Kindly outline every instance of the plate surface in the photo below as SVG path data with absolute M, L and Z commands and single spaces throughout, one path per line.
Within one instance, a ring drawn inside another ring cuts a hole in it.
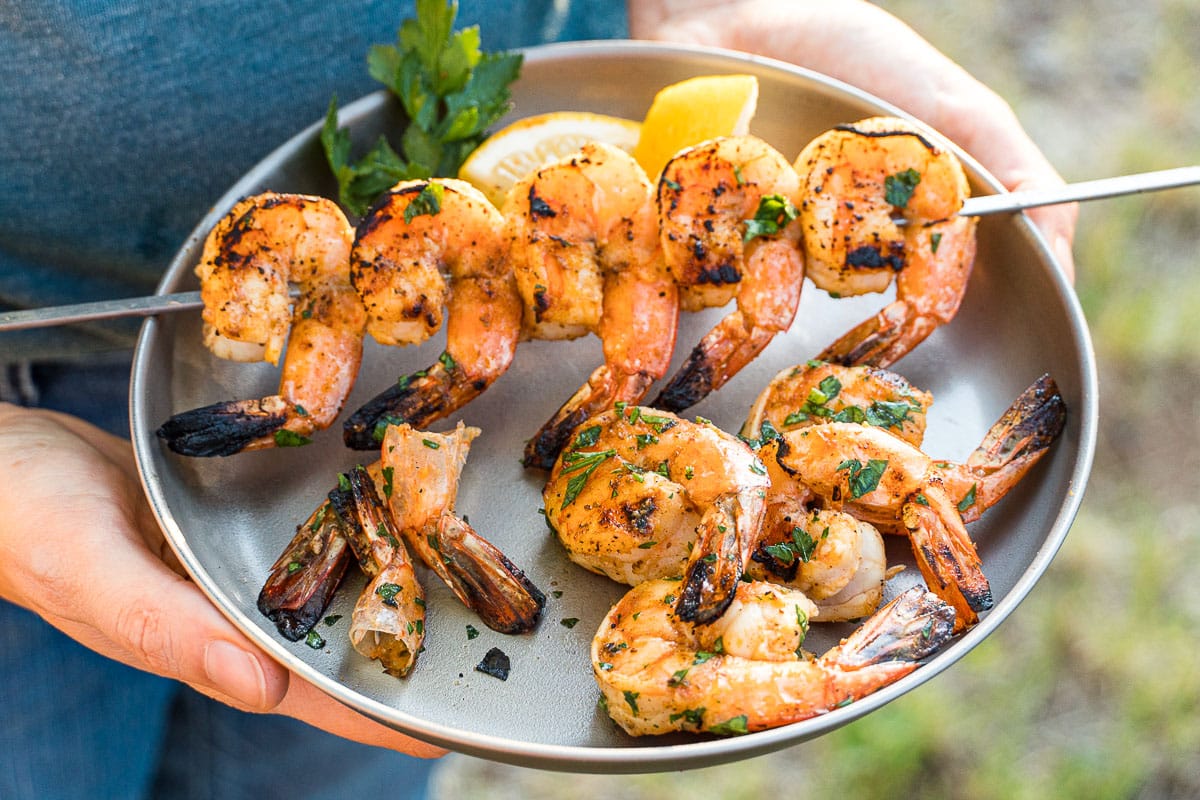
M 168 452 L 153 431 L 173 413 L 225 399 L 273 394 L 279 376 L 271 366 L 223 363 L 201 345 L 199 312 L 175 313 L 145 322 L 136 354 L 131 395 L 131 431 L 146 493 L 172 546 L 199 586 L 227 616 L 268 653 L 342 702 L 394 728 L 451 749 L 524 766 L 581 771 L 651 771 L 703 766 L 753 756 L 820 735 L 880 707 L 943 671 L 988 635 L 1022 600 L 1057 552 L 1077 510 L 1091 464 L 1097 419 L 1095 365 L 1082 313 L 1043 240 L 1023 216 L 982 219 L 975 272 L 958 316 L 897 365 L 896 370 L 935 395 L 925 449 L 936 458 L 963 459 L 1012 400 L 1044 371 L 1053 374 L 1069 407 L 1068 427 L 1047 458 L 1007 497 L 972 527 L 997 604 L 979 624 L 906 678 L 855 704 L 795 725 L 730 739 L 678 735 L 649 739 L 628 738 L 599 710 L 588 658 L 589 638 L 624 588 L 571 564 L 539 515 L 543 474 L 522 471 L 518 462 L 524 440 L 582 383 L 601 358 L 598 340 L 522 343 L 510 370 L 479 399 L 436 428 L 447 428 L 460 418 L 483 429 L 464 472 L 457 509 L 533 578 L 549 597 L 544 620 L 536 633 L 512 638 L 488 630 L 431 575 L 423 580 L 428 595 L 427 648 L 408 680 L 392 679 L 352 650 L 345 632 L 362 577 L 350 577 L 328 613 L 344 616 L 334 626 L 318 625 L 328 645 L 318 650 L 284 640 L 254 606 L 270 564 L 344 469 L 373 456 L 344 449 L 337 424 L 305 449 L 256 452 L 223 459 L 185 459 Z M 513 118 L 557 110 L 587 110 L 640 119 L 658 88 L 693 75 L 735 72 L 757 74 L 761 92 L 752 130 L 792 159 L 811 138 L 833 125 L 896 109 L 843 84 L 791 66 L 725 52 L 627 41 L 549 46 L 530 50 L 514 95 Z M 889 296 L 835 300 L 808 284 L 794 326 L 726 387 L 689 411 L 736 432 L 760 387 L 782 368 L 804 361 L 849 327 L 874 313 Z M 318 122 L 281 146 L 218 200 L 172 263 L 158 291 L 195 289 L 193 271 L 206 231 L 239 198 L 265 189 L 335 195 L 317 140 Z M 444 347 L 440 337 L 418 348 L 385 348 L 369 343 L 350 411 L 401 375 L 431 364 Z M 343 108 L 342 119 L 363 146 L 397 119 L 396 105 L 381 92 Z M 724 311 L 710 310 L 681 320 L 675 367 Z M 888 542 L 889 560 L 910 566 L 889 584 L 889 596 L 920 579 L 905 541 Z M 490 647 L 500 647 L 512 660 L 511 676 L 504 683 L 473 669 Z M 806 646 L 819 653 L 850 631 L 846 625 L 815 625 Z M 999 185 L 963 153 L 975 194 L 999 191 Z M 481 631 L 469 640 L 468 624 Z

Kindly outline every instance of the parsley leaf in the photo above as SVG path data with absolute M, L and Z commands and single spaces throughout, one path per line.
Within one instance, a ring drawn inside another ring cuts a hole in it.
M 743 714 L 720 723 L 708 727 L 709 732 L 718 735 L 743 735 L 749 733 L 747 725 L 748 721 L 747 716 Z
M 465 159 L 486 136 L 487 129 L 510 109 L 510 85 L 520 72 L 523 57 L 517 53 L 486 53 L 480 50 L 480 34 L 477 25 L 454 32 L 457 3 L 440 0 L 416 0 L 416 16 L 401 23 L 395 45 L 376 45 L 368 52 L 368 72 L 398 97 L 409 119 L 399 138 L 399 152 L 383 137 L 357 162 L 352 159 L 349 131 L 337 128 L 337 98 L 332 99 L 320 137 L 328 161 L 339 186 L 339 199 L 349 210 L 362 215 L 377 196 L 400 180 L 439 176 L 454 176 Z
M 885 201 L 898 208 L 905 208 L 921 179 L 920 173 L 911 168 L 885 177 Z
M 743 237 L 745 243 L 757 237 L 775 235 L 798 215 L 797 209 L 786 197 L 776 194 L 762 196 L 753 218 L 745 221 L 746 227 Z
M 875 490 L 888 464 L 887 459 L 870 459 L 866 465 L 857 460 L 849 459 L 840 463 L 837 467 L 837 471 L 848 470 L 848 483 L 852 499 L 857 499 Z

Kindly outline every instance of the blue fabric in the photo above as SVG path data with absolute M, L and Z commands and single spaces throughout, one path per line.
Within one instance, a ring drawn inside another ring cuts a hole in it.
M 366 72 L 365 55 L 371 44 L 393 42 L 399 20 L 412 14 L 412 2 L 281 0 L 193 0 L 181 3 L 0 0 L 0 307 L 28 307 L 147 294 L 196 222 L 236 178 L 288 137 L 322 116 L 332 93 L 346 101 L 379 88 Z M 90 652 L 22 610 L 0 601 L 0 798 L 245 798 L 422 797 L 433 763 L 348 743 L 286 718 L 241 714 L 173 683 L 125 667 Z M 138 323 L 125 322 L 0 335 L 0 364 L 18 360 L 44 361 L 32 370 L 42 405 L 74 413 L 114 432 L 126 433 L 128 354 Z M 480 24 L 484 50 L 499 50 L 551 41 L 625 36 L 624 4 L 605 0 L 461 0 L 457 27 Z M 79 358 L 94 352 L 117 352 L 116 356 Z
M 147 294 L 189 231 L 232 182 L 289 136 L 322 117 L 333 93 L 345 102 L 381 87 L 368 75 L 365 58 L 371 44 L 393 42 L 400 19 L 412 15 L 412 3 L 377 0 L 332 3 L 309 0 L 194 0 L 178 3 L 60 0 L 5 0 L 0 3 L 0 287 L 0 307 L 30 307 Z M 502 50 L 554 40 L 625 36 L 624 4 L 613 0 L 461 0 L 456 27 L 479 24 L 484 50 Z M 137 323 L 123 322 L 0 336 L 0 359 L 57 357 L 130 346 Z

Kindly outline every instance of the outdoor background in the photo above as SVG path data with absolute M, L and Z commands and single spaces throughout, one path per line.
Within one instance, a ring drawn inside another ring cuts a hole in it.
M 688 772 L 638 776 L 565 776 L 453 756 L 443 764 L 439 798 L 606 798 L 919 797 L 992 798 L 1200 798 L 1200 335 L 1200 188 L 1089 203 L 1081 212 L 1076 248 L 1079 292 L 1099 359 L 1101 424 L 1094 470 L 1077 522 L 1047 575 L 996 633 L 945 673 L 872 715 L 811 743 L 741 763 Z M 1200 163 L 1200 3 L 1195 0 L 1078 0 L 1053 4 L 1038 0 L 891 0 L 881 3 L 1010 101 L 1032 135 L 1068 181 Z

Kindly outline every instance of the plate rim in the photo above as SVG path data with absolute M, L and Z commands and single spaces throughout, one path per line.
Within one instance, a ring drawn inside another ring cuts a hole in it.
M 564 771 L 644 772 L 709 766 L 759 755 L 829 732 L 870 713 L 933 678 L 966 655 L 1005 621 L 1041 578 L 1062 545 L 1081 504 L 1094 457 L 1098 426 L 1098 383 L 1093 345 L 1078 298 L 1043 235 L 1023 213 L 1013 221 L 1038 252 L 1065 310 L 1075 340 L 1080 382 L 1080 435 L 1066 497 L 1040 547 L 1015 584 L 978 625 L 906 677 L 828 715 L 740 737 L 700 740 L 678 744 L 634 744 L 622 747 L 570 745 L 520 741 L 425 720 L 371 698 L 323 674 L 291 652 L 233 604 L 197 558 L 160 489 L 151 448 L 158 444 L 138 390 L 145 382 L 159 321 L 151 317 L 144 321 L 134 353 L 130 385 L 130 430 L 139 477 L 160 529 L 194 582 L 243 635 L 274 659 L 343 704 L 409 736 L 456 751 L 526 767 Z M 848 83 L 790 63 L 722 48 L 628 40 L 551 43 L 520 50 L 529 64 L 566 59 L 618 58 L 631 55 L 710 60 L 731 70 L 749 65 L 802 78 L 832 93 L 848 95 L 888 113 L 924 124 L 899 108 Z M 317 120 L 272 150 L 223 193 L 181 245 L 155 291 L 165 294 L 189 274 L 176 264 L 236 201 L 258 185 L 259 174 L 281 156 L 318 136 L 323 120 Z M 343 125 L 371 114 L 390 99 L 382 88 L 345 105 L 338 116 Z M 950 143 L 970 172 L 992 191 L 1005 191 L 999 182 L 971 156 Z M 812 732 L 797 733 L 797 726 L 812 727 Z

